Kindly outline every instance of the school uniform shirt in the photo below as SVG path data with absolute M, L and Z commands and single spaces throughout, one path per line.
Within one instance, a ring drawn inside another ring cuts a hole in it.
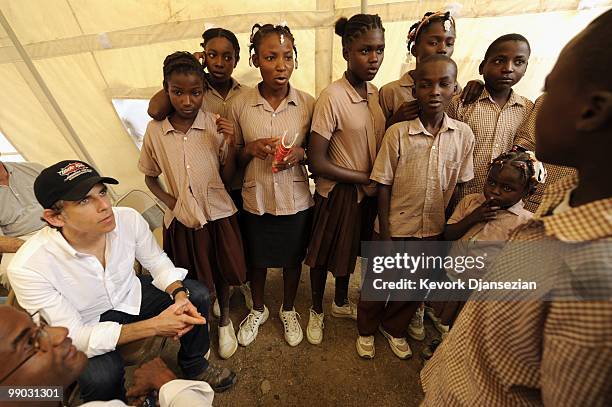
M 377 87 L 366 81 L 367 98 L 362 98 L 349 82 L 344 74 L 340 79 L 336 80 L 321 92 L 314 109 L 311 131 L 315 132 L 329 141 L 328 155 L 330 160 L 336 165 L 348 169 L 370 173 L 372 169 L 385 132 L 385 118 L 380 105 Z M 315 181 L 316 192 L 326 198 L 338 182 L 318 176 Z M 365 194 L 362 186 L 356 185 L 358 203 L 362 200 Z
M 466 123 L 471 127 L 476 141 L 474 149 L 474 179 L 458 188 L 457 202 L 469 194 L 481 192 L 485 183 L 488 170 L 489 163 L 501 154 L 510 150 L 514 144 L 515 135 L 519 127 L 528 116 L 533 108 L 533 102 L 524 97 L 519 95 L 512 89 L 508 102 L 501 108 L 494 102 L 485 87 L 478 99 L 470 105 L 463 105 L 459 95 L 454 96 L 447 110 L 450 117 Z
M 502 248 L 515 228 L 531 219 L 533 214 L 524 208 L 524 202 L 520 200 L 509 208 L 497 210 L 495 219 L 484 222 L 480 222 L 472 226 L 459 240 L 454 242 L 450 249 L 449 256 L 483 256 L 485 252 L 486 264 L 492 264 L 495 256 Z M 457 206 L 447 223 L 456 224 L 465 218 L 486 201 L 484 193 L 467 195 Z M 455 277 L 466 277 L 466 274 L 456 273 L 447 267 L 446 271 Z M 482 276 L 474 276 L 477 278 Z
M 412 94 L 413 89 L 415 84 L 412 75 L 415 71 L 413 70 L 407 72 L 398 79 L 383 86 L 380 90 L 380 104 L 387 121 L 395 113 L 404 102 L 409 102 L 415 100 Z M 461 86 L 457 83 L 457 89 L 456 94 L 460 94 L 462 90 Z
M 203 102 L 201 110 L 219 115 L 225 118 L 230 118 L 231 112 L 231 107 L 237 96 L 249 88 L 241 84 L 233 78 L 231 78 L 232 84 L 228 93 L 225 98 L 211 85 L 208 79 L 208 74 L 205 77 L 204 85 Z
M 447 336 L 420 374 L 425 395 L 423 406 L 521 405 L 540 406 L 609 406 L 612 359 L 612 302 L 608 300 L 596 301 L 577 301 L 555 300 L 553 295 L 548 301 L 468 301 Z M 542 243 L 564 242 L 566 249 L 554 254 L 559 268 L 571 276 L 570 283 L 575 287 L 610 276 L 611 266 L 609 245 L 612 241 L 612 198 L 601 199 L 581 206 L 562 209 L 562 203 L 577 184 L 577 177 L 569 177 L 550 187 L 535 217 L 517 228 L 509 241 L 523 241 L 529 244 L 518 244 L 519 250 L 503 250 L 492 268 L 497 278 L 513 282 L 530 263 L 541 261 Z M 549 295 L 558 292 L 557 280 L 545 277 L 552 274 L 544 269 L 534 279 L 547 282 L 546 291 Z
M 576 171 L 574 168 L 549 164 L 544 163 L 547 173 L 547 178 L 545 184 L 538 184 L 535 193 L 527 197 L 525 207 L 528 211 L 535 212 L 542 201 L 545 189 L 550 185 L 554 184 L 562 178 L 575 175 Z M 537 113 L 544 99 L 543 94 L 536 99 L 534 108 L 517 132 L 514 143 L 528 150 L 535 151 L 535 143 L 536 121 Z
M 221 117 L 230 119 L 231 113 L 231 106 L 237 98 L 237 96 L 249 88 L 248 86 L 242 85 L 233 78 L 231 78 L 232 84 L 230 89 L 225 98 L 211 85 L 208 79 L 208 75 L 206 75 L 204 85 L 205 90 L 203 96 L 202 111 L 209 112 L 220 115 Z M 243 178 L 244 175 L 242 170 L 237 168 L 235 173 L 231 181 L 230 190 L 238 190 L 242 188 Z
M 139 170 L 146 175 L 154 177 L 164 174 L 169 194 L 177 199 L 174 210 L 166 209 L 164 217 L 164 223 L 167 229 L 174 218 L 189 228 L 202 228 L 207 222 L 230 216 L 236 212 L 236 208 L 226 190 L 220 175 L 220 166 L 224 163 L 227 152 L 227 145 L 222 134 L 217 132 L 215 114 L 199 111 L 190 129 L 185 134 L 175 129 L 167 118 L 162 121 L 150 121 L 146 130 L 138 166 Z
M 289 93 L 277 109 L 273 109 L 260 93 L 258 87 L 243 92 L 232 106 L 232 118 L 235 128 L 237 148 L 242 148 L 247 144 L 260 139 L 272 137 L 280 137 L 286 132 L 289 141 L 297 134 L 294 146 L 305 147 L 305 142 L 310 126 L 314 104 L 314 97 L 289 85 Z M 273 155 L 268 155 L 266 159 L 253 158 L 246 167 L 242 192 L 244 210 L 257 215 L 269 214 L 276 215 L 291 215 L 315 205 L 309 189 L 308 176 L 305 166 L 300 164 L 283 171 L 272 173 Z
M 175 267 L 165 253 L 160 249 L 145 220 L 136 210 L 125 207 L 113 207 L 117 227 L 106 235 L 105 268 L 94 255 L 79 252 L 72 247 L 58 230 L 48 227 L 44 228 L 26 242 L 18 251 L 8 269 L 9 279 L 19 304 L 31 314 L 38 311 L 51 326 L 61 326 L 67 328 L 75 346 L 89 357 L 100 355 L 115 350 L 121 331 L 121 325 L 113 321 L 99 322 L 100 316 L 109 309 L 136 315 L 140 313 L 141 297 L 141 284 L 134 271 L 134 261 L 138 260 L 153 276 L 153 285 L 163 291 L 172 283 L 183 280 L 187 274 L 187 270 Z
M 445 220 L 444 211 L 452 196 L 456 184 L 466 182 L 473 178 L 473 168 L 472 155 L 474 147 L 474 136 L 470 128 L 464 123 L 452 119 L 445 114 L 442 125 L 436 137 L 427 131 L 419 118 L 406 122 L 396 123 L 387 130 L 370 178 L 380 184 L 392 185 L 389 213 L 389 224 L 391 237 L 412 237 L 423 238 L 441 234 L 444 230 Z M 375 225 L 375 231 L 379 233 L 379 219 Z

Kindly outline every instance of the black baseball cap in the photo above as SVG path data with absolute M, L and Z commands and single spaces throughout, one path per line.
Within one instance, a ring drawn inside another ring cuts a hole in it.
M 101 177 L 99 173 L 87 163 L 76 160 L 65 160 L 46 168 L 39 174 L 34 183 L 34 192 L 37 199 L 43 208 L 49 209 L 59 200 L 77 201 L 83 199 L 91 189 L 95 185 L 99 183 L 112 184 L 116 184 L 120 183 L 116 179 L 108 177 Z

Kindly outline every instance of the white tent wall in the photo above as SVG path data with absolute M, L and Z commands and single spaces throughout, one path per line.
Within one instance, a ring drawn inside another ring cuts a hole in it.
M 241 47 L 241 60 L 234 74 L 238 80 L 250 86 L 257 84 L 259 72 L 248 64 L 248 39 L 253 22 L 287 22 L 294 33 L 299 54 L 299 67 L 292 76 L 292 85 L 315 95 L 332 80 L 338 78 L 345 69 L 339 37 L 333 35 L 333 23 L 340 15 L 349 16 L 360 11 L 360 0 L 262 0 L 257 2 L 173 0 L 0 0 L 0 9 L 15 37 L 11 38 L 6 31 L 0 31 L 0 129 L 22 155 L 29 160 L 49 164 L 61 159 L 76 157 L 92 161 L 102 172 L 120 178 L 121 184 L 114 189 L 118 195 L 134 188 L 143 188 L 143 176 L 137 170 L 138 150 L 123 126 L 111 102 L 112 98 L 148 98 L 161 87 L 162 58 L 176 50 L 198 50 L 202 31 L 210 25 L 227 27 L 237 34 Z M 575 1 L 490 0 L 486 1 L 462 1 L 457 26 L 458 37 L 454 58 L 459 66 L 459 83 L 464 84 L 470 79 L 478 77 L 478 65 L 488 44 L 499 35 L 511 32 L 522 33 L 531 41 L 532 55 L 526 76 L 517 87 L 517 91 L 531 98 L 538 97 L 545 77 L 566 42 L 596 16 L 612 5 L 612 1 L 591 0 Z M 374 83 L 379 86 L 397 78 L 405 65 L 407 28 L 426 11 L 445 8 L 447 1 L 390 1 L 370 0 L 367 12 L 380 14 L 386 27 L 386 58 Z M 15 46 L 15 41 L 23 45 L 24 59 Z

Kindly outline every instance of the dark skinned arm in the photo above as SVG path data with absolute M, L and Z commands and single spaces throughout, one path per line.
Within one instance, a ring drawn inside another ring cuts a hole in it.
M 176 203 L 176 198 L 166 192 L 162 187 L 158 177 L 149 176 L 145 175 L 145 183 L 151 192 L 160 200 L 171 210 L 173 210 Z
M 370 183 L 369 174 L 370 173 L 352 170 L 335 165 L 328 156 L 329 141 L 314 131 L 311 135 L 308 148 L 308 157 L 310 170 L 314 174 L 337 182 L 366 185 Z
M 391 240 L 390 230 L 389 225 L 389 213 L 391 193 L 391 185 L 378 184 L 378 205 L 379 227 L 380 240 Z
M 148 108 L 147 112 L 150 117 L 157 121 L 163 120 L 170 114 L 174 111 L 167 93 L 163 88 L 150 99 Z

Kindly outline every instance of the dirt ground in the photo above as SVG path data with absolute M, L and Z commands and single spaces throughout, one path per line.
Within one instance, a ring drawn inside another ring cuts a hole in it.
M 376 335 L 376 357 L 372 360 L 364 360 L 358 357 L 355 348 L 357 333 L 356 322 L 348 319 L 337 319 L 331 316 L 330 309 L 333 296 L 333 278 L 329 277 L 325 297 L 325 326 L 323 343 L 317 347 L 308 343 L 305 335 L 310 305 L 310 286 L 308 268 L 304 267 L 295 306 L 300 316 L 305 339 L 296 347 L 292 348 L 284 341 L 282 327 L 278 314 L 282 299 L 282 273 L 278 270 L 269 270 L 266 290 L 266 304 L 270 310 L 270 317 L 260 329 L 256 341 L 246 348 L 240 347 L 230 360 L 220 360 L 216 353 L 217 333 L 216 319 L 211 326 L 212 362 L 234 370 L 238 377 L 236 385 L 228 391 L 215 395 L 214 406 L 351 406 L 370 405 L 383 406 L 417 406 L 423 397 L 418 374 L 423 365 L 419 355 L 424 344 L 436 337 L 435 331 L 428 325 L 426 341 L 418 342 L 409 339 L 413 354 L 410 360 L 400 360 L 393 355 L 385 338 L 380 333 Z M 236 290 L 231 302 L 233 323 L 236 330 L 247 312 L 242 295 Z M 178 343 L 170 343 L 165 348 L 162 357 L 177 372 L 175 357 L 178 347 Z M 351 300 L 357 302 L 358 293 L 359 269 L 351 279 Z

